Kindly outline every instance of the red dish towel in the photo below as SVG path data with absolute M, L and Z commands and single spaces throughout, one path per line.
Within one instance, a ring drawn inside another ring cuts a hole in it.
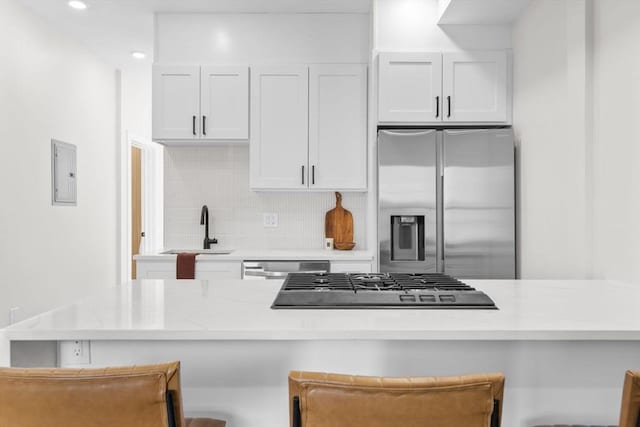
M 195 279 L 195 263 L 196 253 L 180 253 L 177 255 L 176 268 L 176 279 Z

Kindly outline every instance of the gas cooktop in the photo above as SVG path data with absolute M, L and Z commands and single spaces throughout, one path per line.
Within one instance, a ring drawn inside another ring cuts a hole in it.
M 367 274 L 321 273 L 289 273 L 272 306 L 273 309 L 344 309 L 349 308 L 372 309 L 388 308 L 439 309 L 467 308 L 472 309 L 497 309 L 495 303 L 483 292 L 447 275 L 436 273 L 389 273 Z

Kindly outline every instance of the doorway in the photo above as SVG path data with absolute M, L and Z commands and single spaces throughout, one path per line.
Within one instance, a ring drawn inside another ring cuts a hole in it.
M 127 132 L 126 145 L 122 151 L 123 157 L 122 164 L 127 166 L 122 170 L 121 222 L 122 221 L 121 233 L 120 282 L 138 279 L 136 264 L 134 256 L 139 254 L 152 253 L 163 248 L 163 151 L 160 145 Z
M 134 146 L 131 146 L 131 235 L 131 279 L 136 280 L 136 263 L 134 256 L 140 254 L 140 248 L 144 233 L 142 225 L 142 194 L 143 190 L 142 185 L 142 149 Z

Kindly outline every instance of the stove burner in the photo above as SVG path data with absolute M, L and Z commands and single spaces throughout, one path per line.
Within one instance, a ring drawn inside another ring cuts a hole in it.
M 327 273 L 325 272 L 318 272 L 313 275 L 317 276 L 327 276 Z
M 358 280 L 364 283 L 377 283 L 382 281 L 382 279 L 378 277 L 365 277 L 361 278 L 358 278 Z
M 388 279 L 388 276 L 383 274 L 356 274 L 352 275 L 352 279 L 354 279 L 360 282 L 367 283 L 375 283 Z
M 400 290 L 400 287 L 394 283 L 369 283 L 365 282 L 361 284 L 353 284 L 354 290 L 368 290 L 377 291 L 396 290 Z

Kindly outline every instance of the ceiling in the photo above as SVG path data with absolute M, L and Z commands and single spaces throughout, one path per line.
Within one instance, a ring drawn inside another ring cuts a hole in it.
M 439 24 L 468 24 L 479 25 L 510 24 L 520 15 L 530 1 L 531 0 L 439 0 L 439 6 L 441 15 L 438 21 Z
M 153 61 L 153 55 L 154 13 L 369 13 L 371 0 L 84 0 L 88 7 L 85 11 L 72 10 L 67 4 L 67 0 L 18 0 L 61 31 L 76 39 L 105 60 L 116 67 L 124 69 Z M 142 51 L 148 56 L 143 61 L 135 60 L 130 56 L 130 51 Z

